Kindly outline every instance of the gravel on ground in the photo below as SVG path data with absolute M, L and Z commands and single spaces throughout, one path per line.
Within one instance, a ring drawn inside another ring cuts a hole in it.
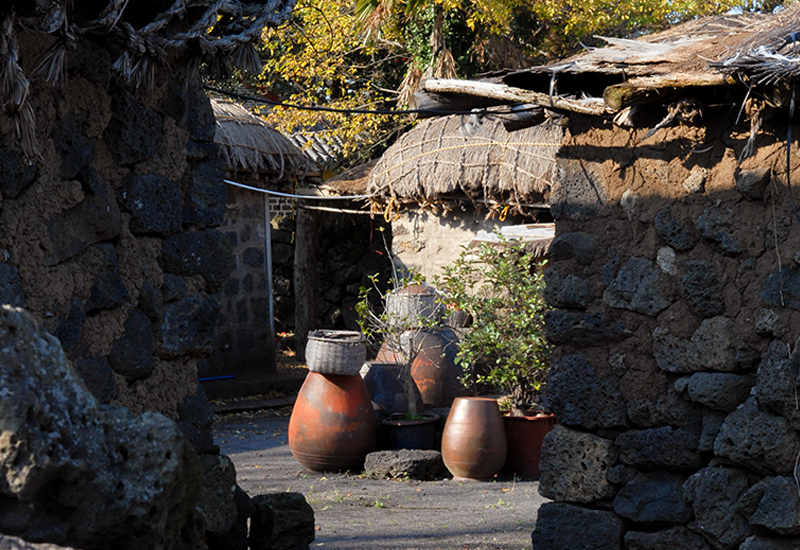
M 431 481 L 399 481 L 372 479 L 360 473 L 320 473 L 308 471 L 294 459 L 289 448 L 287 434 L 291 407 L 258 411 L 220 415 L 214 427 L 215 439 L 222 452 L 232 459 L 236 467 L 238 483 L 248 495 L 289 491 L 302 493 L 315 511 L 316 537 L 310 548 L 352 550 L 513 550 L 531 549 L 531 535 L 540 505 L 546 500 L 538 494 L 538 481 L 498 478 L 487 481 L 463 481 L 445 477 Z

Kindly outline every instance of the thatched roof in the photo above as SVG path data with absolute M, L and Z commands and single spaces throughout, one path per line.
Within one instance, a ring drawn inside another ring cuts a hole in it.
M 745 90 L 747 86 L 786 86 L 800 74 L 800 42 L 794 33 L 800 30 L 800 3 L 774 14 L 746 14 L 708 17 L 680 25 L 662 32 L 634 40 L 606 38 L 607 47 L 593 48 L 568 59 L 502 75 L 482 82 L 431 80 L 424 83 L 418 100 L 423 103 L 427 96 L 461 95 L 482 97 L 488 105 L 526 103 L 541 106 L 558 111 L 607 116 L 632 106 L 668 101 L 681 94 L 701 93 L 705 89 L 724 87 Z
M 254 44 L 260 41 L 263 28 L 270 26 L 278 26 L 291 16 L 295 0 L 225 2 L 216 0 L 101 0 L 94 2 L 67 0 L 32 1 L 28 0 L 7 0 L 0 3 L 0 74 L 4 75 L 0 85 L 0 104 L 16 118 L 17 136 L 26 155 L 30 157 L 37 155 L 34 112 L 27 98 L 32 75 L 26 75 L 21 65 L 17 34 L 20 30 L 37 33 L 44 42 L 50 44 L 44 57 L 33 70 L 41 74 L 48 84 L 55 84 L 66 78 L 65 62 L 80 41 L 87 40 L 102 44 L 117 57 L 109 69 L 133 87 L 153 87 L 155 66 L 165 65 L 188 80 L 197 78 L 201 64 L 218 73 L 225 73 L 229 64 L 246 71 L 260 71 L 260 63 Z
M 416 203 L 424 207 L 451 209 L 461 207 L 465 201 L 498 214 L 511 209 L 524 214 L 531 205 L 544 203 L 555 176 L 555 159 L 565 131 L 557 121 L 552 120 L 531 128 L 510 133 L 505 130 L 499 117 L 451 116 L 425 121 L 404 135 L 386 151 L 372 171 L 367 188 L 378 208 L 394 208 L 406 203 Z
M 353 196 L 366 195 L 368 183 L 371 174 L 379 159 L 374 159 L 366 163 L 355 166 L 323 182 L 319 187 L 322 192 L 345 196 Z
M 229 169 L 236 171 L 258 172 L 266 174 L 270 180 L 290 180 L 304 175 L 308 172 L 317 170 L 306 155 L 290 141 L 260 118 L 252 114 L 240 105 L 212 98 L 211 102 L 216 121 L 215 141 L 220 147 L 222 155 Z

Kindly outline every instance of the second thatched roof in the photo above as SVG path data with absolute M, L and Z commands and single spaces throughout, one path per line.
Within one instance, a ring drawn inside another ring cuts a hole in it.
M 394 209 L 411 202 L 421 206 L 447 210 L 460 207 L 466 201 L 497 215 L 510 210 L 525 214 L 532 207 L 539 207 L 545 202 L 555 177 L 556 157 L 564 135 L 564 128 L 555 120 L 512 133 L 507 132 L 498 116 L 447 116 L 424 121 L 405 134 L 386 151 L 371 173 L 367 187 L 377 208 Z
M 253 172 L 263 173 L 269 181 L 287 181 L 302 177 L 309 172 L 315 172 L 316 168 L 307 156 L 288 139 L 270 126 L 260 118 L 252 114 L 243 107 L 234 103 L 212 98 L 211 102 L 216 121 L 215 142 L 219 145 L 228 168 L 234 171 Z
M 773 14 L 728 14 L 697 19 L 654 34 L 634 39 L 600 37 L 609 45 L 587 50 L 567 59 L 508 73 L 480 81 L 462 81 L 442 79 L 429 79 L 421 84 L 421 90 L 415 96 L 415 104 L 433 108 L 459 108 L 458 96 L 470 97 L 469 108 L 514 104 L 528 104 L 566 113 L 575 113 L 611 118 L 618 112 L 648 104 L 671 103 L 679 96 L 715 95 L 720 91 L 773 97 L 783 105 L 788 105 L 791 90 L 800 74 L 800 3 L 794 3 Z

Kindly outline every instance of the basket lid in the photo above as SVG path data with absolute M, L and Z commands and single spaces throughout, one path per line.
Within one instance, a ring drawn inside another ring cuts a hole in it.
M 361 332 L 355 331 L 328 330 L 322 329 L 318 329 L 309 332 L 309 339 L 344 342 L 349 343 L 357 343 L 365 340 L 365 336 Z

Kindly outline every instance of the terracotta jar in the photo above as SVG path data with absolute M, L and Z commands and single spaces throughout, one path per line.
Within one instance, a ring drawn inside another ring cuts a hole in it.
M 363 467 L 365 456 L 374 449 L 376 437 L 376 423 L 371 400 L 361 376 L 334 375 L 309 372 L 299 392 L 291 415 L 288 432 L 289 446 L 294 458 L 308 469 L 315 471 L 338 471 L 347 470 L 360 471 Z
M 422 396 L 423 403 L 429 407 L 449 407 L 457 396 L 464 394 L 465 390 L 459 379 L 462 374 L 462 370 L 455 362 L 455 358 L 458 351 L 458 339 L 453 330 L 445 327 L 434 332 L 425 332 L 420 335 L 419 351 L 411 365 L 411 373 Z
M 411 365 L 411 374 L 418 388 L 425 406 L 430 407 L 449 407 L 454 398 L 465 393 L 465 389 L 460 380 L 463 370 L 454 362 L 458 351 L 458 339 L 454 331 L 447 326 L 437 330 L 408 331 L 402 338 L 413 339 L 411 343 L 405 344 L 409 349 L 419 350 Z M 395 354 L 385 342 L 377 353 L 376 362 L 399 362 L 403 360 Z
M 442 457 L 446 467 L 457 478 L 484 479 L 492 477 L 499 472 L 506 459 L 507 445 L 502 417 L 495 399 L 476 397 L 458 397 L 454 401 L 443 432 L 442 441 Z
M 550 413 L 541 415 L 521 416 L 503 416 L 507 445 L 507 456 L 506 461 L 502 469 L 502 473 L 509 476 L 515 476 L 524 478 L 537 479 L 541 477 L 539 466 L 541 456 L 543 439 L 554 427 L 556 423 L 556 417 Z

